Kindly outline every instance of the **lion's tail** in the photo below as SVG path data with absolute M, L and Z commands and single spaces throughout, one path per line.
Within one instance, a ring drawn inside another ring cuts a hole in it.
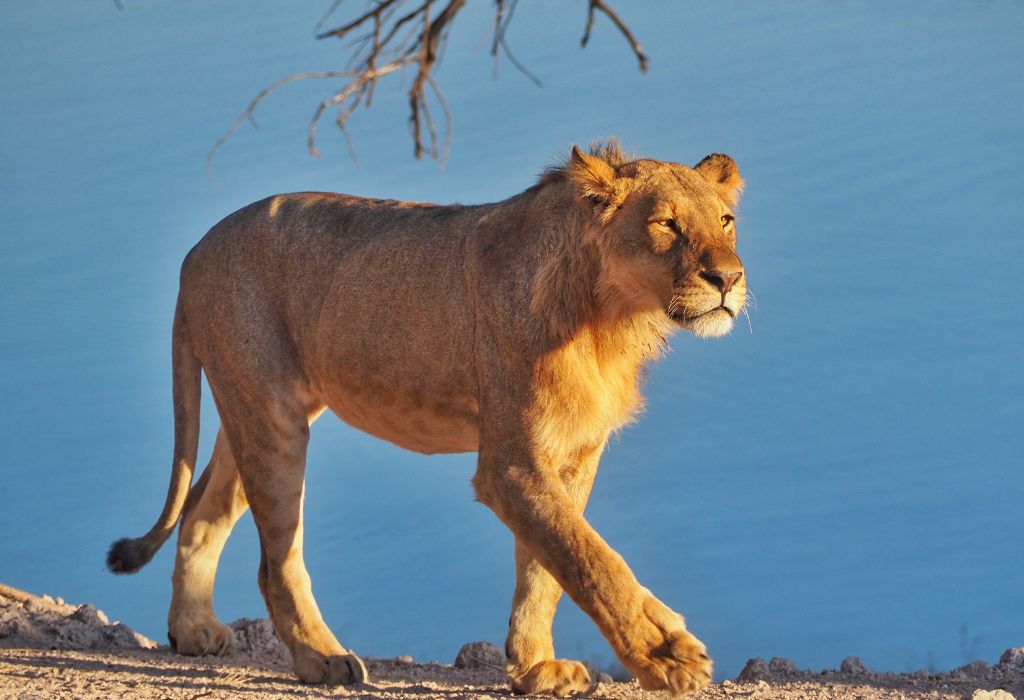
M 113 543 L 108 553 L 106 562 L 109 570 L 117 574 L 134 573 L 146 565 L 173 532 L 182 513 L 194 474 L 198 448 L 201 389 L 201 366 L 192 346 L 179 297 L 174 317 L 172 343 L 173 398 L 174 410 L 174 453 L 170 483 L 163 511 L 155 525 L 143 537 L 120 539 Z

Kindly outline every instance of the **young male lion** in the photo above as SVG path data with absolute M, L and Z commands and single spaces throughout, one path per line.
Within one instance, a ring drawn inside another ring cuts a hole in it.
M 475 493 L 514 532 L 517 579 L 506 646 L 511 684 L 518 692 L 563 695 L 590 687 L 588 673 L 580 662 L 555 659 L 551 623 L 563 589 L 595 621 L 621 661 L 646 688 L 685 693 L 710 682 L 712 662 L 680 617 L 640 585 L 626 564 L 589 525 L 582 514 L 608 434 L 628 421 L 640 406 L 639 373 L 675 327 L 712 337 L 728 332 L 745 301 L 745 274 L 735 251 L 734 208 L 743 184 L 732 158 L 715 153 L 694 166 L 626 157 L 615 143 L 585 153 L 574 147 L 566 165 L 547 171 L 535 186 L 503 202 L 478 206 L 444 206 L 320 193 L 279 195 L 251 205 L 221 220 L 188 254 L 182 268 L 172 342 L 175 437 L 172 477 L 163 513 L 147 535 L 114 543 L 106 562 L 114 573 L 134 572 L 146 563 L 181 521 L 168 622 L 170 642 L 183 654 L 220 654 L 232 649 L 233 633 L 214 616 L 211 597 L 218 557 L 234 523 L 250 506 L 262 544 L 258 583 L 277 633 L 290 650 L 298 677 L 308 683 L 353 683 L 368 679 L 364 664 L 336 640 L 318 612 L 303 559 L 302 503 L 309 425 L 326 409 L 373 435 L 423 453 L 478 451 Z M 201 369 L 206 373 L 222 421 L 210 462 L 195 486 L 190 486 L 197 454 Z

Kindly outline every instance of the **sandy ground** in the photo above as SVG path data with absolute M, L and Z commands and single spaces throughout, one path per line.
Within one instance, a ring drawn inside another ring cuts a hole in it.
M 124 697 L 150 699 L 243 698 L 247 699 L 344 697 L 427 700 L 431 698 L 512 697 L 498 659 L 479 654 L 464 668 L 443 664 L 418 664 L 409 659 L 365 659 L 372 683 L 336 688 L 301 685 L 292 674 L 287 654 L 265 620 L 241 620 L 234 623 L 239 650 L 230 657 L 185 658 L 113 621 L 90 605 L 71 605 L 58 598 L 38 597 L 0 584 L 0 698 L 58 698 L 96 700 Z M 910 674 L 873 673 L 851 656 L 833 670 L 801 671 L 786 659 L 751 660 L 738 679 L 720 681 L 694 697 L 703 700 L 811 699 L 865 700 L 907 698 L 950 698 L 982 700 L 1024 699 L 1024 648 L 1009 649 L 995 665 L 979 661 L 947 673 L 933 674 L 923 671 Z M 665 696 L 642 691 L 635 682 L 614 682 L 605 675 L 590 692 L 591 697 L 635 700 Z

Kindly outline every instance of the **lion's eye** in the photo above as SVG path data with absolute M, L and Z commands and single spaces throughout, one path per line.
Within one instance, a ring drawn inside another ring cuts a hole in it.
M 653 223 L 663 226 L 671 230 L 677 234 L 681 234 L 681 230 L 677 222 L 673 219 L 667 219 L 663 220 L 658 220 Z
M 727 228 L 735 221 L 735 217 L 730 214 L 725 214 L 720 218 L 723 228 Z

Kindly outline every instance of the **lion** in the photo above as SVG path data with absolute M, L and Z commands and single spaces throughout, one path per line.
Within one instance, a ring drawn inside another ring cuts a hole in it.
M 419 453 L 478 452 L 473 491 L 515 535 L 516 582 L 506 644 L 507 672 L 515 692 L 561 696 L 590 688 L 591 679 L 582 662 L 556 658 L 550 627 L 563 590 L 595 622 L 617 656 L 645 689 L 665 689 L 678 696 L 710 683 L 713 663 L 682 617 L 651 594 L 583 516 L 607 437 L 634 417 L 641 407 L 640 370 L 660 354 L 670 333 L 679 327 L 709 338 L 727 333 L 746 302 L 746 278 L 736 251 L 735 207 L 744 183 L 732 157 L 713 153 L 694 166 L 628 157 L 615 141 L 583 151 L 579 148 L 525 191 L 499 203 L 471 206 L 377 200 L 324 192 L 277 195 L 240 209 L 215 225 L 184 259 L 172 333 L 174 448 L 171 480 L 163 512 L 145 537 L 115 541 L 106 559 L 110 571 L 129 574 L 144 566 L 180 523 L 168 622 L 169 640 L 182 655 L 225 654 L 233 649 L 233 633 L 213 614 L 212 593 L 218 558 L 235 522 L 251 507 L 262 552 L 257 580 L 276 632 L 290 651 L 297 677 L 306 683 L 349 684 L 368 680 L 365 664 L 335 638 L 320 614 L 303 559 L 303 503 L 305 462 L 311 424 L 328 408 L 355 428 Z M 197 456 L 201 372 L 205 372 L 221 421 L 210 461 L 195 485 L 191 484 Z

